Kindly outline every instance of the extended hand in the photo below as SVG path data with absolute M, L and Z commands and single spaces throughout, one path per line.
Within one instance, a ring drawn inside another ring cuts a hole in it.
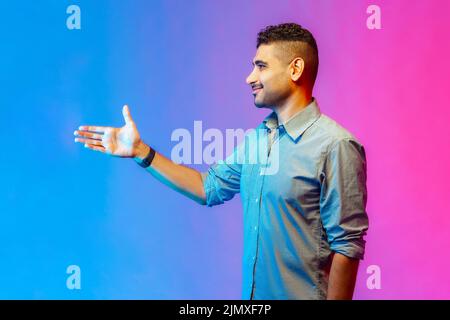
M 125 105 L 122 110 L 125 121 L 125 125 L 123 127 L 119 128 L 96 126 L 80 126 L 78 130 L 74 132 L 74 135 L 78 136 L 75 140 L 75 142 L 84 143 L 87 148 L 120 157 L 134 157 L 137 155 L 142 143 L 139 133 L 135 124 L 131 117 L 129 109 L 127 105 Z

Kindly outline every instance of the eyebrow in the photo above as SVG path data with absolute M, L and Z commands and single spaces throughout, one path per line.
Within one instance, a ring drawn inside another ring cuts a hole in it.
M 254 65 L 261 64 L 268 65 L 268 63 L 264 61 L 260 60 L 256 60 L 253 62 L 252 60 L 252 63 L 253 67 Z

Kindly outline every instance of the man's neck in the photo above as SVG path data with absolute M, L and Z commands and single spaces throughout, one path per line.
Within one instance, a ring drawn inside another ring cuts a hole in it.
M 288 120 L 295 114 L 306 108 L 310 104 L 312 100 L 312 94 L 306 94 L 303 92 L 297 92 L 292 95 L 285 101 L 280 105 L 273 108 L 273 111 L 277 114 L 278 122 L 279 124 L 283 124 Z

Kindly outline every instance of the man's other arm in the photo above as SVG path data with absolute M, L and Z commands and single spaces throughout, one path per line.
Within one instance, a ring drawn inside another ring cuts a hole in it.
M 327 297 L 328 300 L 351 300 L 353 296 L 354 289 L 358 270 L 359 263 L 359 259 L 353 259 L 339 253 L 335 253 L 332 262 L 329 278 Z

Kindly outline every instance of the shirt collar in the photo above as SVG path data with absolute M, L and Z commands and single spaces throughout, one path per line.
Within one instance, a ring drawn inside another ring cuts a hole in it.
M 283 127 L 291 138 L 295 141 L 320 117 L 321 113 L 317 102 L 315 98 L 313 98 L 310 104 L 303 109 L 292 116 L 283 124 L 278 124 L 278 120 L 277 116 L 275 112 L 273 112 L 266 117 L 263 121 L 263 123 L 268 129 L 272 130 L 278 127 Z

